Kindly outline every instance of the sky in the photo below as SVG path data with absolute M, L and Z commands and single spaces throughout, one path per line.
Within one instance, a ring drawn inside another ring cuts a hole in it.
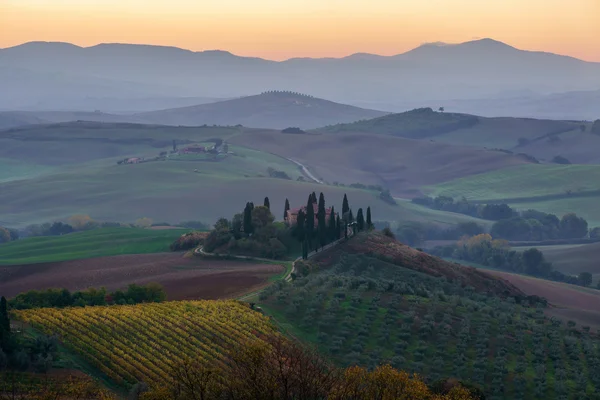
M 220 49 L 240 55 L 279 60 L 295 57 L 338 57 L 360 52 L 390 55 L 402 53 L 427 42 L 457 43 L 482 38 L 492 38 L 522 49 L 545 51 L 572 56 L 590 61 L 600 61 L 600 0 L 217 0 L 0 0 L 0 49 L 31 41 L 62 41 L 87 46 L 103 43 L 133 43 L 175 46 L 197 51 Z

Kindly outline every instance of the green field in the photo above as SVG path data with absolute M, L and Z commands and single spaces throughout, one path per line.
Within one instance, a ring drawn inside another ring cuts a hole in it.
M 463 196 L 470 200 L 482 201 L 507 199 L 524 200 L 550 196 L 566 196 L 570 192 L 572 197 L 581 196 L 587 194 L 595 195 L 600 193 L 600 165 L 564 165 L 526 164 L 518 166 L 505 168 L 495 171 L 457 179 L 426 188 L 430 195 L 445 195 L 457 198 Z
M 0 245 L 0 265 L 11 265 L 63 261 L 87 258 L 128 254 L 139 254 L 165 252 L 170 251 L 168 246 L 182 234 L 189 231 L 189 229 L 173 229 L 159 230 L 135 228 L 102 228 L 60 236 L 26 238 Z

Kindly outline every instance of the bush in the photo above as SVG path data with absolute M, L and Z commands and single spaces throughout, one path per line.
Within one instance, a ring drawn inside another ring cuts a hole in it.
M 293 134 L 305 134 L 306 132 L 297 127 L 290 127 L 286 128 L 281 131 L 282 133 Z
M 552 159 L 552 161 L 553 163 L 567 165 L 572 163 L 566 158 L 562 156 L 558 155 Z

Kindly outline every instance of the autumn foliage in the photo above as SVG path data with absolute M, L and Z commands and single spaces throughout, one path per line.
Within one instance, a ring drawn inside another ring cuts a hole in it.
M 319 356 L 316 351 L 301 346 L 276 333 L 260 340 L 254 339 L 240 343 L 223 357 L 212 361 L 191 358 L 173 366 L 170 371 L 170 380 L 168 384 L 157 386 L 141 395 L 141 400 L 228 399 L 255 399 L 308 400 L 321 399 L 344 400 L 403 400 L 463 400 L 474 399 L 468 390 L 457 384 L 444 394 L 435 393 L 416 375 L 397 370 L 388 365 L 380 366 L 372 371 L 357 366 L 344 369 L 337 368 L 328 361 Z

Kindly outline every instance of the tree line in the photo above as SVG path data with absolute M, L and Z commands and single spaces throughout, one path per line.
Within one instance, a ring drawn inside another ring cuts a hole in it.
M 365 216 L 362 207 L 357 210 L 356 221 L 349 204 L 348 199 L 346 194 L 344 194 L 341 211 L 341 215 L 336 213 L 334 205 L 327 210 L 324 195 L 321 191 L 318 200 L 315 191 L 308 196 L 307 205 L 300 209 L 297 214 L 296 221 L 288 221 L 292 226 L 294 237 L 301 243 L 302 249 L 302 258 L 307 259 L 308 255 L 312 250 L 317 251 L 325 246 L 342 238 L 348 238 L 349 227 L 352 231 L 352 234 L 368 229 L 372 229 L 373 225 L 370 206 L 368 207 Z M 288 220 L 289 203 L 287 199 L 284 211 L 284 218 Z M 317 211 L 316 216 L 314 209 L 317 205 Z
M 107 291 L 104 287 L 100 288 L 90 288 L 85 290 L 72 292 L 64 288 L 60 289 L 32 290 L 19 294 L 8 302 L 11 309 L 54 308 L 75 307 L 136 304 L 140 303 L 159 302 L 166 300 L 166 293 L 161 285 L 157 283 L 150 283 L 146 285 L 129 284 L 126 290 L 118 290 L 111 292 Z
M 520 212 L 506 204 L 475 204 L 468 202 L 465 198 L 455 201 L 452 197 L 444 196 L 431 197 L 426 196 L 412 199 L 412 202 L 434 209 L 459 213 L 482 219 L 496 221 L 492 226 L 491 233 L 493 237 L 517 241 L 538 241 L 560 239 L 578 239 L 586 237 L 600 237 L 600 229 L 596 228 L 591 230 L 588 229 L 588 222 L 574 213 L 568 213 L 559 218 L 555 215 L 531 209 Z
M 577 276 L 568 275 L 554 269 L 552 263 L 546 260 L 542 252 L 534 247 L 522 252 L 511 249 L 505 240 L 495 239 L 489 234 L 480 234 L 468 238 L 464 238 L 452 245 L 436 247 L 430 251 L 431 254 L 442 257 L 449 257 L 461 260 L 473 262 L 483 265 L 511 272 L 525 274 L 550 280 L 568 283 L 583 286 L 590 286 L 592 282 L 592 275 L 588 272 L 583 272 Z
M 349 205 L 347 195 L 344 195 L 341 215 L 335 211 L 335 207 L 326 208 L 325 197 L 322 192 L 318 197 L 313 191 L 308 197 L 306 205 L 300 209 L 294 219 L 289 220 L 290 203 L 288 199 L 285 200 L 282 221 L 277 221 L 271 210 L 271 204 L 269 198 L 265 197 L 261 206 L 257 206 L 252 202 L 247 202 L 242 212 L 236 214 L 229 220 L 225 218 L 220 218 L 204 242 L 204 251 L 209 252 L 216 252 L 222 254 L 234 253 L 244 255 L 280 259 L 297 250 L 306 258 L 311 251 L 317 250 L 333 242 L 356 232 L 369 229 L 373 226 L 370 206 L 364 214 L 362 207 L 358 211 L 355 217 Z

